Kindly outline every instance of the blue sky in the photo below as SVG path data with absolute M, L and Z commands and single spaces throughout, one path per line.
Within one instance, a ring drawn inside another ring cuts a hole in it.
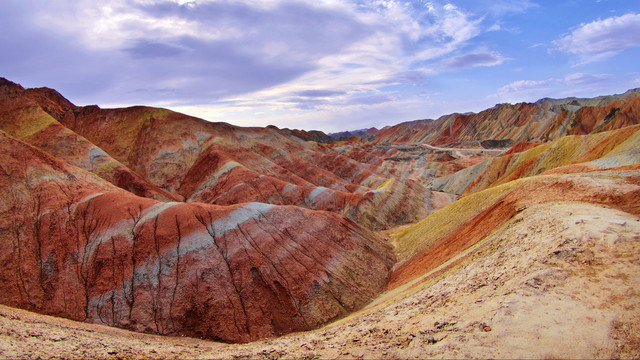
M 77 105 L 97 104 L 104 108 L 143 104 L 164 107 L 213 121 L 222 121 L 245 126 L 274 126 L 332 131 L 384 126 L 415 119 L 434 118 L 452 112 L 479 111 L 502 102 L 534 101 L 543 97 L 592 96 L 622 92 L 640 86 L 640 0 L 547 1 L 525 0 L 396 1 L 332 0 L 199 0 L 195 1 L 171 0 L 1 0 L 0 5 L 0 75 L 28 87 L 45 86 L 55 88 Z

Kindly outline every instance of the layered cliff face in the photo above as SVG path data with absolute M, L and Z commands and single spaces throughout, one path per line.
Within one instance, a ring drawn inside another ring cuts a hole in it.
M 392 274 L 389 287 L 394 288 L 403 284 L 421 282 L 468 259 L 500 235 L 504 225 L 526 209 L 542 204 L 561 202 L 589 203 L 616 209 L 632 214 L 636 217 L 640 215 L 640 206 L 638 202 L 640 198 L 640 157 L 636 153 L 632 165 L 621 164 L 606 157 L 590 162 L 568 167 L 562 167 L 541 175 L 526 177 L 488 188 L 464 197 L 417 223 L 392 232 L 391 236 L 395 239 L 398 262 Z
M 632 133 L 631 127 L 640 122 L 640 92 L 636 89 L 623 94 L 586 99 L 569 98 L 565 99 L 543 99 L 535 103 L 501 104 L 476 114 L 451 114 L 436 120 L 418 120 L 383 128 L 377 132 L 377 137 L 369 142 L 350 140 L 331 143 L 332 148 L 343 155 L 371 166 L 379 174 L 422 184 L 439 197 L 465 195 L 522 177 L 535 175 L 561 165 L 584 162 L 598 158 Z M 578 136 L 587 134 L 600 135 L 586 138 Z M 618 133 L 610 132 L 622 128 L 628 129 Z M 552 140 L 563 141 L 552 146 Z M 532 151 L 525 151 L 539 145 L 543 145 Z
M 374 141 L 378 143 L 426 143 L 434 145 L 465 143 L 489 139 L 508 139 L 514 142 L 527 141 L 546 141 L 555 140 L 566 135 L 580 135 L 616 129 L 639 123 L 638 116 L 640 112 L 640 92 L 636 89 L 619 95 L 606 96 L 590 99 L 569 98 L 565 99 L 543 99 L 535 103 L 500 104 L 478 113 L 445 115 L 436 120 L 422 120 L 403 123 L 382 129 Z
M 504 184 L 516 179 L 548 173 L 590 170 L 603 170 L 613 167 L 627 166 L 631 168 L 637 167 L 640 156 L 640 126 L 636 125 L 615 130 L 600 132 L 588 135 L 575 135 L 567 136 L 553 142 L 543 144 L 519 143 L 502 156 L 494 157 L 450 175 L 434 179 L 431 184 L 432 189 L 460 195 L 468 195 L 496 185 Z
M 70 116 L 80 110 L 58 93 L 50 89 L 24 89 L 19 85 L 0 78 L 0 129 L 10 135 L 26 142 L 41 149 L 55 157 L 73 165 L 89 171 L 101 177 L 111 183 L 127 190 L 137 195 L 163 200 L 177 200 L 173 195 L 154 185 L 108 154 L 102 149 L 76 133 L 70 130 L 59 122 L 64 116 Z
M 0 87 L 5 93 L 0 99 L 2 107 L 0 129 L 74 165 L 90 171 L 117 186 L 141 196 L 162 200 L 200 202 L 223 205 L 254 201 L 278 205 L 295 205 L 311 209 L 332 211 L 347 216 L 360 224 L 373 229 L 380 229 L 419 220 L 442 205 L 440 197 L 414 181 L 379 173 L 377 168 L 348 158 L 321 144 L 306 141 L 274 127 L 262 128 L 242 128 L 223 123 L 212 123 L 167 110 L 142 106 L 123 109 L 101 109 L 96 106 L 76 107 L 52 89 L 23 89 L 18 85 L 5 81 Z
M 112 185 L 92 174 L 61 161 L 4 133 L 0 133 L 1 168 L 0 191 L 5 195 L 0 204 L 2 239 L 1 243 L 0 302 L 38 312 L 158 334 L 185 335 L 237 342 L 243 342 L 290 332 L 310 329 L 355 310 L 371 300 L 384 287 L 393 258 L 388 244 L 381 238 L 340 215 L 293 207 L 254 203 L 220 206 L 197 203 L 162 202 L 136 196 Z
M 2 303 L 43 313 L 152 333 L 194 336 L 233 342 L 244 342 L 294 331 L 307 330 L 360 308 L 384 288 L 394 256 L 385 240 L 344 217 L 343 213 L 362 223 L 387 227 L 405 219 L 404 211 L 414 211 L 408 219 L 428 213 L 427 200 L 430 192 L 423 187 L 403 183 L 390 186 L 386 194 L 359 184 L 374 186 L 390 182 L 358 163 L 313 143 L 308 143 L 276 129 L 244 129 L 225 124 L 212 124 L 166 110 L 143 107 L 103 110 L 95 106 L 77 107 L 52 89 L 27 89 L 3 79 L 0 85 L 0 121 L 1 175 L 2 251 Z M 371 208 L 392 197 L 412 198 L 416 209 L 401 207 L 391 201 L 374 214 Z
M 390 179 L 376 174 L 376 169 L 344 156 L 321 144 L 306 142 L 274 128 L 241 128 L 222 123 L 210 123 L 166 110 L 142 107 L 109 110 L 87 109 L 73 118 L 64 120 L 64 125 L 86 137 L 155 185 L 185 200 L 225 205 L 253 201 L 282 205 L 294 205 L 317 210 L 326 210 L 342 214 L 369 228 L 387 228 L 396 224 L 414 221 L 434 211 L 433 194 L 422 186 L 411 181 L 393 181 L 392 186 L 381 189 Z M 382 202 L 389 204 L 383 211 L 379 211 L 378 205 Z M 396 208 L 399 202 L 406 203 L 403 211 Z

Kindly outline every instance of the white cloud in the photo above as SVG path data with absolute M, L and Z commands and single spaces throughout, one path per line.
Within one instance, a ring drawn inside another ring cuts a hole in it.
M 612 78 L 612 76 L 608 74 L 593 74 L 577 73 L 573 73 L 575 74 L 570 74 L 564 77 L 563 82 L 568 85 L 575 86 L 584 86 L 595 85 L 604 82 L 610 81 Z
M 515 81 L 500 88 L 498 92 L 503 93 L 524 92 L 539 88 L 539 87 L 547 85 L 552 80 L 518 80 L 520 81 Z
M 218 91 L 202 91 L 203 98 L 215 99 L 245 97 L 273 98 L 308 89 L 327 88 L 339 89 L 350 94 L 374 91 L 379 84 L 402 83 L 409 78 L 397 75 L 410 71 L 426 73 L 430 71 L 415 64 L 436 60 L 461 48 L 471 39 L 484 31 L 480 25 L 482 18 L 473 18 L 455 5 L 436 1 L 411 3 L 399 0 L 349 1 L 327 0 L 176 0 L 160 2 L 149 0 L 102 0 L 98 6 L 94 0 L 59 0 L 39 3 L 34 8 L 32 26 L 40 27 L 51 33 L 74 39 L 88 52 L 122 53 L 141 63 L 132 61 L 112 74 L 115 80 L 121 75 L 122 80 L 137 81 L 136 88 L 143 84 L 156 96 L 162 93 L 175 96 L 156 99 L 156 103 L 178 103 L 192 98 L 193 94 L 180 95 L 181 91 L 175 84 L 194 89 L 204 85 L 195 83 L 199 76 Z M 235 81 L 233 76 L 253 71 L 257 64 L 261 72 L 255 75 L 256 85 L 239 86 L 250 79 L 241 78 Z M 117 92 L 131 95 L 125 84 Z M 173 86 L 175 91 L 159 92 Z M 123 99 L 110 99 L 112 103 Z M 267 76 L 270 81 L 260 81 Z M 282 74 L 269 76 L 265 73 Z M 95 70 L 100 71 L 98 62 Z
M 207 29 L 196 22 L 174 17 L 162 18 L 151 16 L 143 11 L 139 6 L 148 6 L 154 3 L 149 1 L 103 0 L 98 6 L 95 1 L 87 0 L 64 0 L 40 3 L 34 17 L 36 26 L 40 25 L 52 31 L 76 38 L 85 48 L 97 50 L 114 50 L 126 45 L 131 39 L 147 38 L 152 33 L 155 41 L 183 36 L 196 36 L 200 38 L 217 38 L 223 36 L 227 37 L 235 33 L 235 29 L 227 28 Z
M 120 104 L 145 104 L 170 107 L 218 121 L 234 121 L 238 119 L 264 118 L 266 113 L 286 119 L 317 118 L 323 116 L 334 118 L 340 114 L 352 116 L 359 111 L 380 116 L 384 109 L 394 109 L 408 116 L 403 97 L 389 93 L 388 87 L 421 85 L 433 74 L 454 69 L 498 65 L 507 60 L 500 53 L 478 48 L 468 49 L 473 39 L 484 32 L 499 30 L 497 19 L 490 19 L 494 26 L 483 24 L 486 18 L 443 0 L 423 1 L 384 0 L 103 0 L 97 3 L 93 0 L 20 0 L 25 20 L 21 27 L 38 42 L 20 41 L 35 55 L 30 59 L 23 55 L 25 69 L 46 60 L 48 67 L 36 69 L 42 74 L 31 77 L 58 76 L 77 85 L 68 89 L 51 80 L 44 84 L 58 89 L 77 103 Z M 411 100 L 415 109 L 419 100 L 417 96 Z M 326 96 L 302 96 L 315 93 Z
M 352 99 L 342 98 L 342 106 L 326 105 L 314 107 L 314 111 L 307 111 L 301 107 L 297 107 L 293 103 L 276 109 L 274 103 L 241 102 L 231 105 L 202 105 L 169 107 L 173 110 L 214 121 L 229 121 L 225 119 L 233 118 L 235 124 L 246 126 L 265 126 L 265 124 L 273 124 L 279 127 L 315 129 L 331 132 L 375 126 L 379 127 L 410 119 L 415 119 L 437 114 L 429 114 L 430 108 L 425 105 L 425 95 L 408 94 L 398 95 L 375 94 L 356 97 Z
M 638 73 L 630 73 L 618 75 L 601 73 L 573 73 L 558 77 L 552 77 L 547 79 L 537 80 L 522 80 L 514 81 L 501 87 L 493 94 L 488 96 L 487 99 L 496 99 L 500 102 L 508 102 L 513 103 L 525 101 L 536 101 L 543 97 L 562 98 L 574 96 L 577 97 L 592 97 L 616 93 L 621 93 L 629 89 L 637 87 L 638 81 Z
M 370 26 L 371 33 L 366 37 L 351 44 L 338 52 L 326 54 L 316 59 L 314 69 L 291 81 L 261 90 L 227 99 L 237 104 L 248 104 L 258 102 L 271 105 L 271 109 L 282 110 L 290 106 L 287 98 L 300 91 L 319 89 L 339 89 L 341 94 L 321 102 L 308 103 L 313 109 L 334 110 L 345 106 L 345 97 L 356 97 L 360 94 L 375 92 L 378 87 L 388 85 L 418 82 L 433 70 L 423 68 L 411 69 L 413 63 L 440 58 L 463 46 L 464 42 L 481 33 L 478 19 L 469 19 L 462 10 L 450 4 L 443 5 L 431 2 L 423 8 L 416 8 L 399 1 L 374 1 L 358 7 L 342 7 L 355 19 Z M 492 59 L 493 63 L 501 62 L 503 58 L 496 56 Z
M 500 97 L 506 99 L 517 99 L 514 101 L 522 101 L 523 98 L 527 101 L 533 101 L 538 99 L 534 96 L 552 96 L 552 93 L 563 94 L 570 93 L 571 89 L 582 91 L 606 90 L 611 83 L 617 81 L 610 74 L 599 74 L 573 73 L 560 78 L 552 78 L 540 80 L 520 80 L 512 82 L 499 88 L 497 94 L 491 95 L 494 97 Z
M 601 20 L 597 20 L 586 24 L 582 24 L 570 33 L 553 42 L 559 50 L 579 55 L 583 63 L 603 60 L 623 50 L 634 47 L 640 46 L 640 14 L 627 14 L 619 17 L 612 17 Z
M 461 55 L 453 57 L 442 62 L 442 67 L 445 69 L 457 70 L 475 67 L 484 67 L 500 65 L 508 59 L 504 58 L 500 53 L 483 49 L 477 49 L 477 50 Z
M 551 78 L 550 79 L 538 80 L 520 80 L 512 82 L 499 88 L 496 93 L 487 96 L 487 99 L 491 99 L 500 103 L 516 103 L 526 101 L 530 102 L 535 101 L 543 97 L 548 96 L 555 83 L 555 79 Z

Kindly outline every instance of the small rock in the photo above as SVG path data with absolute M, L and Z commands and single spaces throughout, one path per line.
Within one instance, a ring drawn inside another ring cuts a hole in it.
M 433 344 L 437 342 L 436 341 L 433 335 L 428 335 L 426 339 L 429 344 Z

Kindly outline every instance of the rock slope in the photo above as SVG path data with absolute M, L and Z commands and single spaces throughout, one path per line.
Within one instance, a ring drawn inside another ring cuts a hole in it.
M 378 143 L 425 143 L 436 145 L 464 143 L 492 139 L 507 139 L 514 142 L 525 141 L 546 141 L 555 140 L 567 135 L 580 135 L 616 129 L 639 123 L 640 105 L 640 89 L 632 89 L 623 94 L 586 99 L 569 98 L 565 99 L 542 99 L 535 103 L 499 104 L 489 109 L 477 113 L 445 115 L 436 120 L 419 120 L 400 124 L 382 129 L 374 141 Z
M 165 202 L 139 197 L 115 186 L 92 174 L 54 158 L 46 153 L 0 131 L 0 150 L 4 155 L 0 160 L 0 192 L 4 195 L 0 205 L 0 264 L 0 303 L 42 313 L 158 334 L 183 335 L 233 342 L 244 342 L 294 331 L 307 330 L 345 315 L 369 302 L 386 284 L 389 269 L 393 262 L 389 245 L 380 237 L 337 214 L 309 210 L 298 207 L 251 203 L 223 206 L 194 203 Z
M 503 226 L 493 239 L 473 256 L 411 289 L 389 291 L 365 309 L 341 321 L 319 329 L 240 345 L 231 345 L 196 339 L 151 336 L 97 325 L 78 323 L 0 306 L 0 347 L 4 356 L 12 358 L 47 357 L 51 354 L 66 358 L 229 359 L 261 359 L 318 358 L 325 359 L 392 358 L 413 359 L 436 358 L 636 358 L 640 355 L 640 317 L 637 311 L 637 290 L 640 286 L 640 218 L 618 210 L 579 202 L 557 202 L 536 205 L 521 212 Z
M 71 164 L 93 172 L 113 184 L 138 195 L 161 200 L 199 202 L 222 205 L 250 202 L 260 202 L 278 205 L 294 205 L 317 210 L 326 210 L 344 215 L 371 229 L 381 229 L 419 220 L 441 206 L 441 198 L 413 180 L 379 174 L 376 168 L 349 158 L 322 144 L 304 141 L 286 131 L 275 128 L 242 128 L 223 123 L 212 123 L 167 110 L 140 106 L 122 109 L 101 109 L 96 106 L 77 107 L 51 88 L 27 89 L 3 79 L 0 83 L 0 129 Z
M 501 156 L 491 158 L 448 176 L 433 179 L 430 184 L 433 190 L 442 191 L 459 195 L 465 195 L 480 191 L 495 185 L 503 184 L 516 179 L 547 173 L 589 170 L 603 170 L 614 167 L 628 166 L 633 167 L 638 165 L 640 154 L 640 126 L 636 125 L 614 130 L 585 135 L 575 135 L 567 136 L 553 142 L 542 144 L 530 144 L 518 143 L 508 152 Z
M 469 249 L 477 249 L 481 240 L 487 239 L 506 222 L 511 220 L 515 215 L 534 205 L 559 201 L 573 201 L 596 204 L 613 208 L 635 215 L 640 215 L 640 206 L 637 200 L 640 199 L 640 167 L 640 158 L 636 157 L 636 165 L 631 168 L 627 166 L 614 167 L 604 170 L 587 169 L 581 172 L 570 171 L 567 175 L 559 171 L 552 174 L 529 177 L 511 181 L 464 197 L 417 223 L 397 230 L 392 235 L 396 241 L 398 261 L 391 277 L 390 286 L 394 287 L 411 282 L 423 280 L 425 275 L 434 270 L 455 264 L 470 254 Z
M 45 151 L 53 156 L 70 164 L 92 172 L 113 184 L 123 188 L 137 195 L 163 200 L 176 200 L 174 196 L 152 184 L 112 157 L 103 150 L 86 139 L 62 125 L 57 119 L 61 119 L 66 114 L 71 114 L 80 110 L 52 89 L 24 89 L 19 85 L 0 78 L 0 129 L 10 135 L 24 141 Z

